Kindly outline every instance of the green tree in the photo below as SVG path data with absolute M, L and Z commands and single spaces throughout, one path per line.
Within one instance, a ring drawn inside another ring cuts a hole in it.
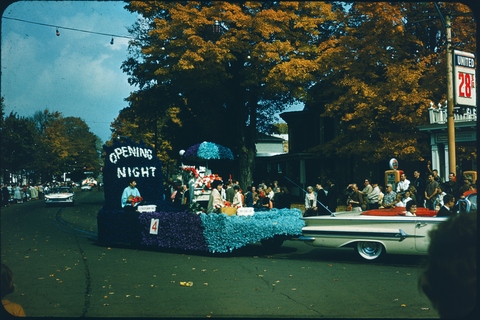
M 138 37 L 130 45 L 131 57 L 123 63 L 123 70 L 130 76 L 129 81 L 139 86 L 139 90 L 131 95 L 129 100 L 136 113 L 142 113 L 141 109 L 150 109 L 157 117 L 170 116 L 167 110 L 177 108 L 176 118 L 181 119 L 176 124 L 183 133 L 168 131 L 165 138 L 171 141 L 174 152 L 190 144 L 210 140 L 231 147 L 239 164 L 241 185 L 246 185 L 251 181 L 257 129 L 274 120 L 274 114 L 283 110 L 294 101 L 303 100 L 314 79 L 312 72 L 318 69 L 316 58 L 319 53 L 319 43 L 330 41 L 337 19 L 331 4 L 324 2 L 198 2 L 192 1 L 170 2 L 132 1 L 125 6 L 127 10 L 141 14 L 141 18 L 131 30 Z M 136 98 L 146 93 L 155 98 L 156 103 L 141 106 L 135 104 Z
M 4 118 L 2 116 L 1 139 L 1 168 L 2 168 L 5 180 L 8 181 L 9 177 L 6 176 L 6 172 L 19 175 L 25 174 L 29 175 L 34 171 L 35 149 L 38 135 L 32 121 L 25 117 L 20 117 L 15 113 L 11 112 L 8 116 Z

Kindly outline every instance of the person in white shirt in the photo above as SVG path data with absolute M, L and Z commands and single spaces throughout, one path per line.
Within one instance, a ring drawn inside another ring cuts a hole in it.
M 234 197 L 233 195 L 232 207 L 237 208 L 241 208 L 243 205 L 242 197 L 242 193 L 240 192 L 240 188 L 238 185 L 235 185 L 234 184 L 233 189 L 235 192 Z
M 404 193 L 407 189 L 408 191 L 409 185 L 410 187 L 410 182 L 406 177 L 405 173 L 402 173 L 400 177 L 400 181 L 397 184 L 397 193 Z
M 207 213 L 211 213 L 218 212 L 220 208 L 224 206 L 224 201 L 221 194 L 221 190 L 223 190 L 223 181 L 219 180 L 215 180 L 211 183 L 212 189 L 207 207 Z
M 406 207 L 406 205 L 403 201 L 402 203 L 403 198 L 403 195 L 400 193 L 398 193 L 396 194 L 395 207 Z
M 416 216 L 417 206 L 417 205 L 416 201 L 412 200 L 410 200 L 406 205 L 406 209 L 405 216 Z
M 435 198 L 434 204 L 434 208 L 435 210 L 439 210 L 444 204 L 444 200 L 443 199 L 446 194 L 442 189 L 442 188 L 440 185 L 437 189 L 436 200 Z
M 371 210 L 372 209 L 378 209 L 379 207 L 379 200 L 381 191 L 380 190 L 377 182 L 375 181 L 372 182 L 372 187 L 373 187 L 372 191 L 366 195 L 367 199 L 367 209 Z
M 406 203 L 407 205 L 408 201 L 413 200 L 411 197 L 411 193 L 410 190 L 406 190 L 402 199 L 403 206 L 407 207 L 406 206 Z

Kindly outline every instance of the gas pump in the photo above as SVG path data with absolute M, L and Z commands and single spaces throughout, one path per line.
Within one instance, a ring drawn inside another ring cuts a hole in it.
M 463 173 L 463 177 L 470 179 L 473 182 L 471 183 L 476 183 L 477 179 L 477 171 L 464 171 Z
M 385 185 L 390 184 L 392 185 L 392 188 L 395 192 L 396 188 L 396 184 L 400 181 L 400 177 L 403 173 L 403 170 L 398 170 L 394 169 L 392 170 L 386 170 L 385 173 Z
M 389 164 L 390 170 L 386 170 L 384 175 L 385 181 L 385 185 L 390 184 L 392 185 L 392 189 L 396 191 L 396 184 L 400 181 L 400 177 L 403 173 L 403 170 L 397 170 L 398 168 L 398 161 L 394 158 L 392 158 L 389 162 Z

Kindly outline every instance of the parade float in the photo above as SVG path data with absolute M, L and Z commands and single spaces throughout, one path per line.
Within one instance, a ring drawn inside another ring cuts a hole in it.
M 105 162 L 103 174 L 105 191 L 105 204 L 97 214 L 98 242 L 106 245 L 117 244 L 127 244 L 149 248 L 191 250 L 215 253 L 225 253 L 258 242 L 271 246 L 281 245 L 285 239 L 300 235 L 304 224 L 301 211 L 297 209 L 274 209 L 267 211 L 254 211 L 250 208 L 245 208 L 234 214 L 218 213 L 206 214 L 204 210 L 192 209 L 187 206 L 174 204 L 164 199 L 162 164 L 155 155 L 153 149 L 141 143 L 137 144 L 127 138 L 114 142 L 112 146 L 104 146 Z M 137 206 L 135 211 L 126 211 L 121 206 L 121 196 L 124 189 L 133 177 L 136 181 L 143 201 Z M 205 201 L 204 195 L 209 193 L 209 181 L 219 175 L 202 175 L 197 171 L 198 188 L 194 190 L 200 192 L 194 201 Z M 196 156 L 200 155 L 212 157 L 215 155 L 215 148 L 202 149 L 200 143 L 191 150 L 195 149 Z M 195 177 L 194 166 L 187 170 Z M 190 151 L 184 152 L 188 157 Z

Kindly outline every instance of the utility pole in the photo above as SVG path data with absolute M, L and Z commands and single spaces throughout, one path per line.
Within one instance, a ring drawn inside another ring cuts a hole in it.
M 446 46 L 447 76 L 447 120 L 448 142 L 449 171 L 456 174 L 456 153 L 455 138 L 454 115 L 454 107 L 453 72 L 453 56 L 451 38 L 451 16 L 446 14 L 445 24 L 446 36 L 447 48 Z

